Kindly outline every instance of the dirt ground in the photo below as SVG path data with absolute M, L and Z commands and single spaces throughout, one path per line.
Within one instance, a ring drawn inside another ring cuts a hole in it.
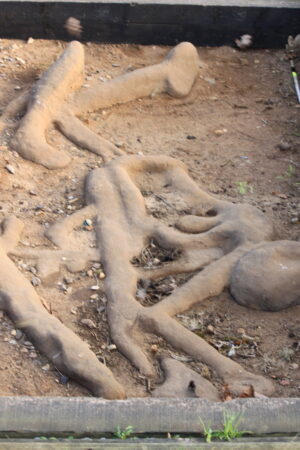
M 232 202 L 247 202 L 261 209 L 274 223 L 278 239 L 298 240 L 300 236 L 300 111 L 291 81 L 289 63 L 285 60 L 283 51 L 264 50 L 243 52 L 227 47 L 198 49 L 202 64 L 198 78 L 189 96 L 179 100 L 163 95 L 147 98 L 94 113 L 83 118 L 89 127 L 127 152 L 149 154 L 165 154 L 179 159 L 187 165 L 194 180 L 207 191 Z M 207 300 L 196 309 L 178 317 L 180 321 L 210 342 L 224 354 L 229 355 L 250 371 L 273 378 L 276 386 L 275 396 L 298 397 L 300 389 L 300 306 L 276 313 L 255 311 L 238 306 L 225 291 L 221 296 Z M 103 165 L 100 157 L 76 147 L 54 129 L 48 132 L 48 141 L 72 155 L 72 163 L 63 170 L 51 171 L 23 159 L 9 148 L 9 140 L 12 130 L 5 130 L 0 139 L 0 219 L 15 213 L 25 224 L 21 245 L 34 247 L 48 244 L 42 233 L 54 221 L 82 207 L 84 178 L 94 168 Z M 102 362 L 106 363 L 126 389 L 128 396 L 146 396 L 164 378 L 158 367 L 157 378 L 151 384 L 112 346 L 106 321 L 104 293 L 89 290 L 98 276 L 99 267 L 94 265 L 86 271 L 75 274 L 64 272 L 52 284 L 36 286 L 38 294 L 50 304 L 53 313 L 87 342 Z M 0 395 L 21 395 L 82 396 L 91 395 L 88 391 L 60 374 L 31 344 L 0 310 Z M 22 41 L 0 40 L 0 108 L 33 83 L 67 46 L 64 42 L 35 40 L 30 43 Z M 167 52 L 167 47 L 127 45 L 100 45 L 87 43 L 85 47 L 86 57 L 86 85 L 107 80 L 130 70 L 159 62 Z M 209 379 L 218 381 L 208 367 L 167 346 L 162 339 L 152 335 L 146 335 L 143 348 L 153 360 L 159 355 L 169 355 L 187 364 Z M 170 292 L 181 280 L 175 277 L 154 284 L 143 300 L 143 304 L 151 304 Z M 153 214 L 166 220 L 173 213 L 162 197 L 155 197 L 151 204 Z M 14 259 L 18 267 L 30 281 L 36 275 L 33 261 Z M 92 330 L 82 323 L 81 319 L 92 319 L 99 326 Z M 81 230 L 88 242 L 94 239 L 93 231 Z M 150 259 L 156 257 L 154 247 L 145 254 Z M 14 174 L 8 171 L 6 165 L 12 166 Z

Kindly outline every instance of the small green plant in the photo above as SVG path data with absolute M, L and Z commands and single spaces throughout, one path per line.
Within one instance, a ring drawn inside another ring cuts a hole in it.
M 249 192 L 253 192 L 253 187 L 249 185 L 250 184 L 246 181 L 238 181 L 235 183 L 237 186 L 237 190 L 240 195 L 245 195 L 249 190 Z
M 214 439 L 225 440 L 229 441 L 243 436 L 245 434 L 249 434 L 249 431 L 238 431 L 238 424 L 240 420 L 239 416 L 235 414 L 229 413 L 225 411 L 224 413 L 223 430 L 212 430 L 210 426 L 206 426 L 200 418 L 203 428 L 203 434 L 206 442 L 210 443 Z
M 132 426 L 128 426 L 124 429 L 121 429 L 118 425 L 117 430 L 114 434 L 115 437 L 119 439 L 124 440 L 130 437 L 133 432 L 133 428 Z
M 44 441 L 48 441 L 48 440 L 52 441 L 56 441 L 59 439 L 56 437 L 52 436 L 48 437 L 44 436 L 39 436 L 38 439 Z
M 298 131 L 297 129 L 291 133 L 290 134 L 295 136 L 300 137 L 300 131 Z
M 286 172 L 286 176 L 289 178 L 290 178 L 294 175 L 295 171 L 295 169 L 293 165 L 291 164 L 289 164 Z
M 280 180 L 287 180 L 292 178 L 295 177 L 296 173 L 296 170 L 293 164 L 289 164 L 286 170 L 282 175 L 275 177 Z
M 291 362 L 293 358 L 294 354 L 295 356 L 295 351 L 291 348 L 287 347 L 283 347 L 279 352 L 279 357 L 287 362 Z

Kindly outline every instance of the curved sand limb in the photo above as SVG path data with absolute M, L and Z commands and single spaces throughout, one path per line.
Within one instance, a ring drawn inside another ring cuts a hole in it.
M 23 92 L 18 96 L 11 101 L 6 107 L 4 111 L 0 117 L 0 133 L 4 129 L 8 127 L 16 127 L 18 123 L 10 123 L 9 121 L 15 118 L 15 116 L 24 112 L 26 108 L 30 95 L 30 91 L 27 90 Z
M 57 126 L 64 135 L 66 137 L 71 141 L 76 143 L 80 147 L 84 148 L 102 157 L 105 162 L 117 156 L 121 156 L 125 153 L 105 139 L 94 133 L 72 114 L 65 111 L 56 120 L 55 122 Z
M 18 328 L 22 330 L 34 344 L 54 365 L 57 369 L 91 390 L 94 395 L 111 399 L 124 398 L 125 394 L 123 389 L 106 366 L 99 362 L 96 356 L 82 340 L 55 317 L 47 312 L 29 281 L 18 271 L 13 263 L 8 257 L 6 253 L 18 240 L 23 227 L 21 222 L 13 217 L 6 220 L 3 225 L 4 232 L 0 238 L 0 252 L 1 256 L 0 271 L 0 308 L 4 310 L 14 322 Z
M 70 161 L 69 155 L 50 146 L 46 139 L 47 129 L 53 124 L 70 140 L 80 147 L 84 148 L 101 156 L 105 162 L 124 153 L 119 149 L 87 128 L 76 116 L 80 114 L 147 96 L 165 92 L 175 97 L 181 97 L 187 95 L 190 91 L 198 73 L 199 61 L 197 50 L 192 44 L 183 42 L 170 51 L 162 63 L 124 74 L 108 82 L 82 90 L 72 96 L 69 95 L 80 88 L 83 82 L 84 62 L 83 45 L 73 40 L 62 54 L 43 75 L 29 93 L 23 94 L 7 106 L 0 120 L 0 130 L 9 125 L 8 121 L 27 107 L 26 113 L 19 123 L 16 133 L 11 140 L 11 146 L 26 159 L 42 165 L 49 169 L 59 169 L 65 167 Z
M 110 81 L 101 84 L 95 87 L 88 88 L 74 96 L 73 105 L 71 102 L 71 109 L 77 114 L 94 111 L 102 108 L 106 108 L 121 103 L 125 103 L 139 98 L 156 95 L 162 93 L 166 93 L 174 97 L 183 97 L 189 94 L 198 73 L 199 65 L 199 57 L 196 48 L 191 44 L 187 42 L 182 42 L 170 51 L 161 63 L 121 75 Z
M 32 89 L 27 108 L 27 112 L 21 121 L 17 131 L 11 142 L 12 147 L 25 158 L 37 163 L 41 164 L 50 169 L 62 168 L 68 164 L 70 160 L 68 155 L 50 146 L 47 142 L 45 137 L 45 133 L 60 108 L 64 102 L 69 92 L 79 88 L 83 81 L 84 58 L 83 47 L 75 41 L 70 43 L 66 50 L 56 62 L 45 72 L 41 78 Z

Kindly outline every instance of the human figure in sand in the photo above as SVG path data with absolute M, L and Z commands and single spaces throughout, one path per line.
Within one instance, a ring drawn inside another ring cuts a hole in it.
M 235 204 L 217 199 L 200 189 L 190 177 L 183 163 L 170 157 L 126 155 L 118 148 L 89 130 L 77 117 L 80 113 L 163 92 L 179 97 L 187 95 L 190 91 L 198 72 L 199 59 L 196 49 L 189 43 L 181 43 L 169 53 L 162 63 L 129 73 L 96 87 L 75 92 L 82 85 L 84 62 L 82 45 L 73 41 L 61 56 L 40 79 L 30 92 L 25 93 L 11 103 L 4 112 L 0 123 L 4 128 L 18 111 L 27 109 L 11 142 L 12 147 L 25 158 L 51 169 L 63 168 L 70 160 L 69 156 L 49 146 L 45 137 L 46 128 L 53 122 L 64 135 L 80 146 L 102 156 L 106 164 L 88 174 L 85 191 L 86 207 L 52 225 L 45 234 L 57 246 L 57 250 L 25 249 L 17 246 L 22 229 L 21 221 L 13 217 L 4 220 L 0 247 L 1 256 L 0 277 L 0 306 L 59 370 L 90 389 L 95 395 L 107 398 L 124 398 L 126 393 L 109 369 L 101 363 L 84 342 L 45 309 L 34 289 L 16 268 L 7 255 L 35 258 L 40 278 L 46 279 L 59 271 L 62 263 L 72 272 L 85 269 L 90 261 L 102 262 L 106 276 L 105 288 L 110 335 L 118 349 L 141 373 L 150 378 L 155 376 L 153 365 L 140 346 L 144 333 L 153 333 L 164 338 L 170 345 L 211 367 L 236 396 L 240 395 L 250 384 L 259 394 L 272 395 L 273 383 L 264 377 L 247 372 L 241 365 L 222 355 L 204 340 L 180 324 L 175 317 L 207 298 L 219 295 L 228 286 L 234 299 L 242 305 L 270 311 L 275 311 L 300 303 L 300 243 L 288 241 L 271 241 L 273 237 L 272 225 L 258 209 L 246 204 Z M 153 395 L 170 396 L 170 382 L 177 386 L 172 395 L 182 396 L 191 395 L 190 382 L 194 383 L 193 395 L 219 400 L 219 395 L 215 387 L 183 364 L 166 359 L 161 362 L 166 375 L 166 382 L 155 391 Z M 196 274 L 171 294 L 153 306 L 145 307 L 140 304 L 136 295 L 138 283 L 163 279 L 167 276 L 191 272 Z M 150 180 L 152 191 L 168 195 L 178 218 L 170 227 L 151 215 L 147 209 L 143 193 Z M 176 251 L 179 256 L 170 262 L 148 269 L 135 265 L 134 260 L 152 239 L 161 248 Z M 72 236 L 74 230 L 88 216 L 95 221 L 96 248 L 76 248 Z

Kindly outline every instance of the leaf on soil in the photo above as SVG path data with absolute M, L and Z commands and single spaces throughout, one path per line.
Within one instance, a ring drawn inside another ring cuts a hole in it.
M 256 394 L 254 390 L 254 387 L 251 385 L 246 386 L 244 390 L 238 395 L 234 395 L 229 388 L 229 384 L 225 384 L 222 388 L 222 398 L 224 402 L 226 402 L 234 399 L 235 398 L 249 398 L 260 397 L 260 394 Z
M 222 386 L 222 399 L 224 402 L 229 401 L 233 399 L 233 396 L 231 392 L 230 391 L 229 386 L 230 385 L 226 384 Z
M 241 398 L 253 398 L 255 397 L 255 393 L 253 385 L 248 385 L 244 390 L 238 397 Z

